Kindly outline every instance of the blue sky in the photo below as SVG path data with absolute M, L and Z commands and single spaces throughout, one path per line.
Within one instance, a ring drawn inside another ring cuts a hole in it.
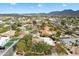
M 8 13 L 6 14 L 11 13 L 17 13 L 21 14 L 26 13 L 47 13 L 53 11 L 60 11 L 66 9 L 79 10 L 79 3 L 0 3 L 0 13 L 3 14 Z

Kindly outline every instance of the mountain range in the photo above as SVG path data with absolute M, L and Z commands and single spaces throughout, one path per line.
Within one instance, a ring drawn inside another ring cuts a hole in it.
M 0 14 L 1 15 L 5 15 L 10 16 L 8 15 L 13 16 L 21 16 L 25 15 L 23 16 L 32 15 L 75 15 L 79 16 L 79 10 L 73 11 L 75 10 L 69 9 L 65 10 L 59 11 L 54 11 L 47 13 L 34 13 L 26 14 L 28 13 L 22 14 L 18 14 L 14 13 L 8 14 Z
M 79 10 L 73 11 L 75 10 L 69 9 L 68 10 L 58 11 L 49 12 L 48 14 L 57 15 L 79 15 Z

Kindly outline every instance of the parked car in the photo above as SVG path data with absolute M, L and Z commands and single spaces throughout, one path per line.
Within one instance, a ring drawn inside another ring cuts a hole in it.
M 0 50 L 4 50 L 6 48 L 1 46 L 0 45 Z

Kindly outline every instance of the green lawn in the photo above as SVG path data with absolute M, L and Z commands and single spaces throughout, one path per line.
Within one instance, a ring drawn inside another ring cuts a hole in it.
M 6 47 L 8 47 L 12 45 L 14 41 L 10 41 L 6 43 L 5 46 Z
M 12 38 L 10 41 L 5 44 L 5 47 L 7 47 L 11 46 L 14 42 L 15 41 L 19 39 L 17 38 Z

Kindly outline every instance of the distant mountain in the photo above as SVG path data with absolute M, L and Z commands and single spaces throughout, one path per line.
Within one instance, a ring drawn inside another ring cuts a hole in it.
M 79 15 L 79 10 L 75 11 L 71 9 L 67 9 L 69 10 L 58 11 L 54 11 L 47 14 L 58 15 Z
M 69 9 L 61 11 L 55 11 L 47 13 L 34 13 L 26 14 L 28 13 L 22 14 L 18 14 L 14 13 L 10 14 L 0 14 L 1 17 L 1 15 L 6 16 L 33 16 L 46 15 L 75 15 L 79 16 L 79 10 L 73 11 L 75 10 Z
M 69 10 L 57 11 L 55 11 L 47 13 L 35 13 L 29 15 L 75 15 L 79 16 L 79 10 L 75 11 L 71 9 L 67 9 Z M 28 15 L 27 13 L 26 15 Z

